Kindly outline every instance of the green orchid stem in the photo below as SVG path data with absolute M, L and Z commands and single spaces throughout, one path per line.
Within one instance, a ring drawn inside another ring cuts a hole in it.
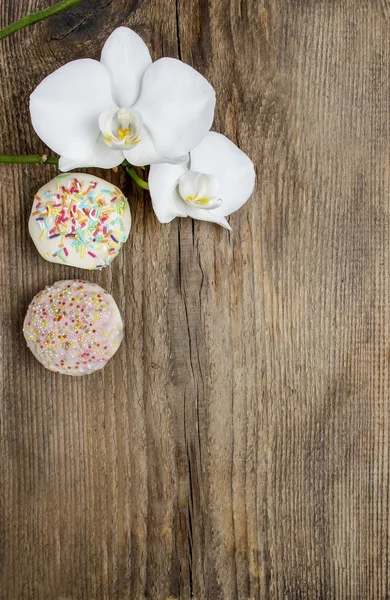
M 138 186 L 146 190 L 149 190 L 149 186 L 147 182 L 137 175 L 137 174 L 134 168 L 130 166 L 126 166 L 126 171 L 135 182 Z
M 83 1 L 84 0 L 63 0 L 46 9 L 29 14 L 24 17 L 1 30 L 0 31 L 0 40 L 16 32 L 21 29 L 64 11 L 73 6 Z
M 35 155 L 27 155 L 23 156 L 15 155 L 0 155 L 0 163 L 9 164 L 31 163 L 36 164 L 44 164 L 57 165 L 59 160 L 57 157 L 51 157 L 44 154 L 37 154 Z

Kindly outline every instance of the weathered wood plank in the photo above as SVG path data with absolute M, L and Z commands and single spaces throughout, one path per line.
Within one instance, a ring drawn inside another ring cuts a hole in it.
M 130 197 L 134 224 L 130 239 L 109 270 L 89 273 L 44 262 L 35 251 L 26 228 L 33 193 L 57 171 L 49 166 L 0 166 L 2 349 L 2 398 L 0 404 L 0 596 L 3 600 L 154 599 L 384 599 L 389 597 L 389 379 L 390 334 L 389 237 L 390 76 L 389 5 L 388 0 L 315 2 L 300 0 L 168 0 L 86 0 L 72 10 L 6 39 L 0 44 L 1 153 L 35 153 L 45 150 L 28 123 L 28 95 L 43 77 L 69 60 L 86 56 L 98 58 L 104 39 L 118 25 L 132 26 L 151 47 L 153 57 L 178 56 L 208 76 L 218 95 L 215 128 L 227 135 L 254 159 L 259 180 L 253 199 L 230 219 L 232 234 L 209 224 L 184 220 L 161 226 L 155 219 L 147 195 L 133 188 L 123 173 L 95 172 L 118 184 Z M 44 371 L 27 351 L 21 332 L 25 309 L 34 294 L 50 282 L 78 275 L 99 283 L 116 297 L 126 324 L 126 338 L 116 358 L 101 372 L 82 379 L 63 378 Z M 47 0 L 3 1 L 0 6 L 2 27 L 29 11 L 48 6 Z

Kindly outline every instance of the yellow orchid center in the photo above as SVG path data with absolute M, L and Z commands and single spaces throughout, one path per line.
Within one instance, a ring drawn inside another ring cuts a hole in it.
M 141 141 L 140 135 L 142 128 L 142 118 L 138 111 L 131 109 L 122 108 L 117 111 L 111 111 L 102 115 L 99 121 L 105 143 L 110 147 L 114 149 L 128 149 L 137 144 Z
M 211 197 L 201 197 L 200 198 L 198 194 L 193 195 L 195 196 L 188 195 L 184 200 L 189 204 L 192 204 L 203 208 L 208 207 L 209 204 L 212 199 Z
M 220 187 L 220 183 L 214 176 L 207 174 L 194 171 L 188 171 L 179 178 L 178 185 L 178 192 L 182 199 L 189 205 L 200 209 L 211 210 L 218 208 L 222 204 L 222 200 L 218 195 Z
M 119 127 L 118 130 L 118 136 L 121 141 L 125 138 L 125 137 L 130 135 L 130 128 L 123 129 Z

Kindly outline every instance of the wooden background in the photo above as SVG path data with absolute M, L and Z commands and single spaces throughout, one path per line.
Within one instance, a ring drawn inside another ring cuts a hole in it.
M 30 128 L 28 96 L 43 77 L 70 60 L 87 56 L 98 58 L 104 40 L 117 25 L 132 26 L 151 47 L 153 57 L 178 56 L 205 74 L 217 91 L 215 129 L 228 135 L 255 161 L 258 177 L 256 192 L 246 206 L 230 218 L 232 234 L 209 223 L 175 220 L 170 226 L 157 223 L 147 194 L 133 186 L 123 173 L 95 172 L 120 186 L 129 195 L 134 223 L 130 239 L 109 270 L 91 273 L 45 262 L 35 251 L 26 227 L 34 192 L 58 171 L 50 166 L 0 166 L 2 346 L 2 398 L 0 404 L 0 600 L 201 599 L 277 600 L 389 599 L 389 536 L 390 194 L 390 0 L 88 0 L 73 9 L 0 42 L 0 153 L 37 153 L 46 149 Z M 125 318 L 126 336 L 120 351 L 104 370 L 86 378 L 68 378 L 45 371 L 27 350 L 21 331 L 24 314 L 32 297 L 47 284 L 71 277 L 87 277 L 113 293 Z M 2 27 L 30 11 L 50 5 L 51 0 L 1 0 L 0 13 Z

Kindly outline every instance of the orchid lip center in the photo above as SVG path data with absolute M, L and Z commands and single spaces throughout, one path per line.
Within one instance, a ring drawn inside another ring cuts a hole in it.
M 103 127 L 101 127 L 105 143 L 110 147 L 114 149 L 130 149 L 141 141 L 140 135 L 143 123 L 140 113 L 134 109 L 121 108 L 103 117 Z
M 211 175 L 194 171 L 188 171 L 179 178 L 178 182 L 177 191 L 184 202 L 193 207 L 206 210 L 212 210 L 221 206 L 223 202 L 219 196 L 220 184 L 217 178 Z

